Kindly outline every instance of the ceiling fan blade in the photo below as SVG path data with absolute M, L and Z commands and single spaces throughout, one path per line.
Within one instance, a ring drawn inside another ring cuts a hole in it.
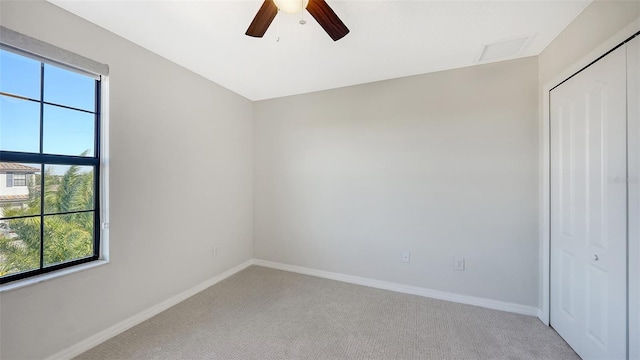
M 278 12 L 278 9 L 273 0 L 265 0 L 261 7 L 254 18 L 250 25 L 245 34 L 249 36 L 256 37 L 263 37 L 268 28 Z
M 330 7 L 324 0 L 309 0 L 307 7 L 307 11 L 313 16 L 320 25 L 335 42 L 349 33 L 349 29 L 345 25 Z

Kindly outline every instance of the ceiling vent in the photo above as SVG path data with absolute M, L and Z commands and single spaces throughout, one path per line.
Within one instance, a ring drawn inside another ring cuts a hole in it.
M 494 60 L 504 58 L 510 58 L 515 56 L 519 54 L 524 48 L 528 41 L 530 37 L 528 36 L 518 38 L 504 41 L 497 42 L 492 44 L 485 45 L 483 50 L 477 62 L 482 62 Z

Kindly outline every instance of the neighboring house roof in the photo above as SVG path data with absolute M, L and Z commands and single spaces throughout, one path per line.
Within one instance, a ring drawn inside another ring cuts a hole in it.
M 0 198 L 0 202 L 11 202 L 26 201 L 29 199 L 29 195 L 28 194 L 26 195 L 1 195 Z
M 41 169 L 25 165 L 19 163 L 1 162 L 0 163 L 0 172 L 16 172 L 33 173 L 41 171 L 39 170 Z

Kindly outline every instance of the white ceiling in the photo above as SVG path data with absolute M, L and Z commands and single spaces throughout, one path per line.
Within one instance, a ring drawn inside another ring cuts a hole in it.
M 496 61 L 537 55 L 588 6 L 591 0 L 485 1 L 404 1 L 326 0 L 352 32 L 337 42 L 332 41 L 312 17 L 305 12 L 306 25 L 299 25 L 300 15 L 278 14 L 263 38 L 253 38 L 243 35 L 263 0 L 241 0 L 231 1 L 209 0 L 192 1 L 188 0 L 155 1 L 151 0 L 48 0 L 55 4 L 199 74 L 251 100 L 260 100 L 474 65 L 478 64 L 484 45 L 525 36 L 531 37 L 516 55 L 490 60 Z

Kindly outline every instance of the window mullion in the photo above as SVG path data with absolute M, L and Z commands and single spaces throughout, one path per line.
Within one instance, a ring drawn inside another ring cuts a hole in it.
M 40 127 L 39 140 L 40 140 L 39 145 L 39 153 L 42 154 L 43 152 L 43 136 L 44 128 L 43 124 L 44 104 L 44 63 L 41 63 L 40 80 L 40 124 L 39 122 Z
M 43 270 L 44 264 L 44 216 L 45 198 L 44 194 L 45 184 L 45 164 L 40 164 L 41 168 L 40 189 L 40 257 L 39 268 Z
M 95 80 L 95 107 L 94 140 L 94 148 L 95 150 L 94 155 L 97 160 L 97 163 L 94 167 L 94 218 L 94 256 L 100 256 L 100 239 L 102 226 L 101 219 L 100 191 L 101 179 L 100 171 L 101 145 L 100 113 L 101 111 L 101 80 Z
M 5 162 L 19 162 L 34 163 L 57 164 L 69 165 L 92 166 L 97 166 L 100 160 L 96 157 L 68 156 L 62 155 L 40 154 L 32 153 L 25 153 L 6 151 L 0 151 L 0 157 Z
M 41 163 L 40 196 L 40 255 L 39 268 L 44 269 L 44 230 L 45 186 L 45 164 Z M 40 95 L 40 133 L 39 153 L 43 155 L 43 145 L 44 123 L 44 63 L 41 63 Z

